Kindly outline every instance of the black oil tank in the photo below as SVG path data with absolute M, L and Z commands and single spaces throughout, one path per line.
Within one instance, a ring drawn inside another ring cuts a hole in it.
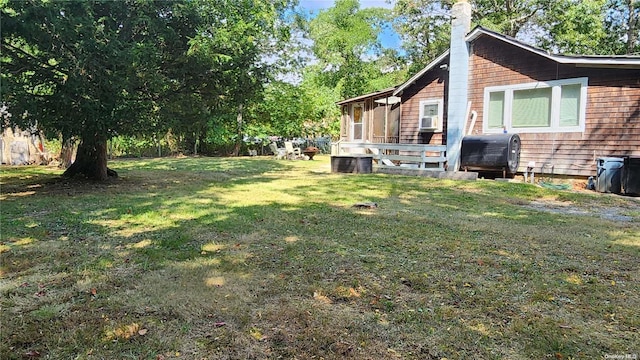
M 496 171 L 505 171 L 513 175 L 517 170 L 519 165 L 521 144 L 519 135 L 515 134 L 487 134 L 485 135 L 472 135 L 463 137 L 462 141 L 460 158 L 461 168 L 465 170 Z

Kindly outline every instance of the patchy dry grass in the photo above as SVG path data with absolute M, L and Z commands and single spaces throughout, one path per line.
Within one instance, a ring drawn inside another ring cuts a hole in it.
M 548 190 L 530 185 L 487 181 L 465 182 L 374 174 L 356 175 L 330 174 L 328 156 L 319 156 L 313 161 L 275 161 L 267 158 L 130 160 L 111 162 L 122 178 L 105 184 L 60 180 L 59 171 L 38 167 L 3 168 L 1 178 L 0 359 L 44 358 L 57 359 L 342 359 L 533 359 L 603 358 L 608 354 L 640 354 L 640 271 L 640 199 L 606 195 Z M 351 207 L 357 202 L 377 202 L 378 208 L 362 209 Z

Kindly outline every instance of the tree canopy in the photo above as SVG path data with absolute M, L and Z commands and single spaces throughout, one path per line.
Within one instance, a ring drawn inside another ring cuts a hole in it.
M 330 87 L 338 89 L 339 94 L 343 97 L 349 97 L 359 95 L 365 92 L 376 90 L 373 80 L 386 79 L 387 86 L 393 85 L 394 77 L 386 75 L 384 66 L 386 57 L 394 57 L 393 53 L 383 51 L 379 37 L 381 32 L 390 19 L 390 12 L 382 8 L 369 8 L 361 9 L 358 0 L 336 0 L 334 7 L 322 11 L 309 22 L 308 36 L 313 40 L 312 52 L 318 60 L 317 64 L 310 65 L 310 69 L 321 76 L 317 80 Z M 376 85 L 381 85 L 379 80 Z
M 561 0 L 552 2 L 548 8 L 543 12 L 541 22 L 544 26 L 547 32 L 537 38 L 538 44 L 544 48 L 562 53 L 606 55 L 617 54 L 640 54 L 640 40 L 638 36 L 640 32 L 640 0 Z
M 228 0 L 168 1 L 109 1 L 101 0 L 65 2 L 32 0 L 28 1 L 4 1 L 2 8 L 2 101 L 15 116 L 11 118 L 15 123 L 32 124 L 36 122 L 46 130 L 80 138 L 81 142 L 76 161 L 67 171 L 70 175 L 81 173 L 91 178 L 105 179 L 108 173 L 106 165 L 106 141 L 114 135 L 131 135 L 173 129 L 197 133 L 209 119 L 210 112 L 225 107 L 234 108 L 256 96 L 270 73 L 262 55 L 279 44 L 280 36 L 286 36 L 277 20 L 289 5 L 288 1 Z
M 339 116 L 335 101 L 399 84 L 448 48 L 451 0 L 396 0 L 393 10 L 378 8 L 361 8 L 359 0 L 336 0 L 334 4 L 312 16 L 295 13 L 296 0 L 121 0 L 56 1 L 36 0 L 0 0 L 2 21 L 0 103 L 6 125 L 37 126 L 48 133 L 81 140 L 76 161 L 67 171 L 67 175 L 82 174 L 90 178 L 105 179 L 110 173 L 106 165 L 106 142 L 115 136 L 147 136 L 157 139 L 170 133 L 195 154 L 203 144 L 235 143 L 234 153 L 239 154 L 239 143 L 245 135 L 258 136 L 277 135 L 291 137 L 328 132 L 335 135 Z M 571 54 L 637 54 L 640 50 L 640 0 L 470 0 L 473 8 L 472 22 L 555 52 Z M 402 51 L 383 47 L 379 36 L 391 25 L 402 38 Z M 298 74 L 279 77 L 282 68 Z M 305 48 L 311 56 L 301 63 L 294 60 L 303 58 Z
M 640 31 L 640 1 L 636 0 L 470 0 L 473 9 L 472 16 L 472 23 L 530 43 L 548 50 L 561 53 L 589 55 L 597 54 L 604 55 L 637 54 L 640 50 L 640 42 L 638 38 Z M 411 72 L 417 71 L 447 49 L 449 45 L 449 28 L 451 0 L 396 0 L 393 12 L 394 27 L 402 38 L 407 60 L 411 65 Z

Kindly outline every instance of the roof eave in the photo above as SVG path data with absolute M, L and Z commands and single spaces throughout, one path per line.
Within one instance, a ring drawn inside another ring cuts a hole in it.
M 508 43 L 515 46 L 543 57 L 561 64 L 568 64 L 575 65 L 579 67 L 622 68 L 628 68 L 633 69 L 640 68 L 640 57 L 618 56 L 577 56 L 557 55 L 521 42 L 515 39 L 486 29 L 477 25 L 466 37 L 466 42 L 472 42 L 482 35 L 486 35 Z
M 356 97 L 343 100 L 336 102 L 336 105 L 342 105 L 347 103 L 354 102 L 362 100 L 369 98 L 381 96 L 383 95 L 392 93 L 396 88 L 397 87 L 393 87 L 382 90 L 362 95 Z
M 398 86 L 396 90 L 394 91 L 392 95 L 395 96 L 401 95 L 404 90 L 408 87 L 412 85 L 427 72 L 443 61 L 449 54 L 449 50 L 447 50 L 435 59 L 424 68 L 417 73 L 404 83 L 402 85 Z

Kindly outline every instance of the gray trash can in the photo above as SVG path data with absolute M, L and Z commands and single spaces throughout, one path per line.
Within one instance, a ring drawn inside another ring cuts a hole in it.
M 596 191 L 606 193 L 612 193 L 621 194 L 621 183 L 623 163 L 624 158 L 608 157 L 603 158 L 597 158 L 597 168 Z
M 622 171 L 622 185 L 623 191 L 625 195 L 640 195 L 640 156 L 629 156 L 624 158 L 624 165 Z

